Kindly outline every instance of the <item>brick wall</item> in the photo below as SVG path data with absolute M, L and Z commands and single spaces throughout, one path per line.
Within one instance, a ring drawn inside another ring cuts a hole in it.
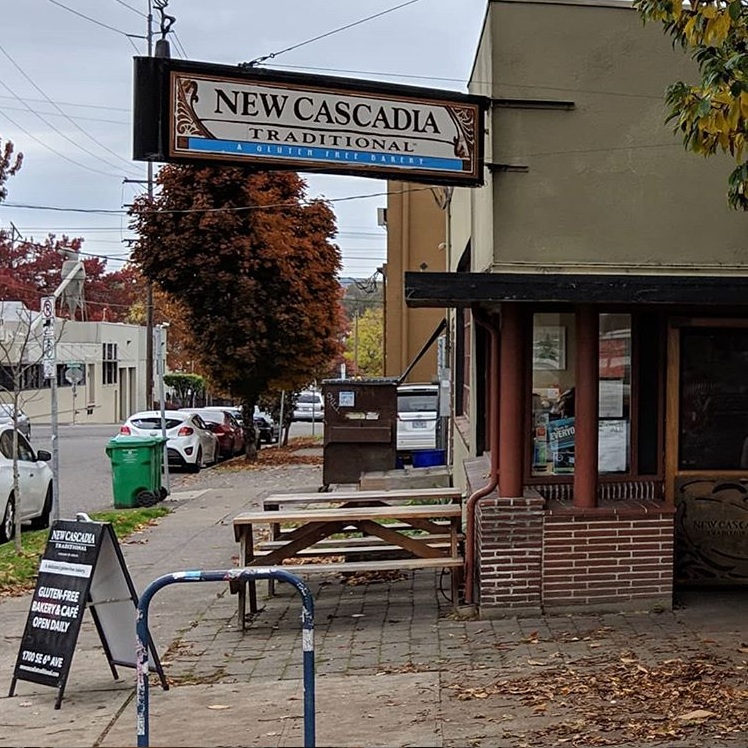
M 544 528 L 543 589 L 542 596 L 544 610 L 567 610 L 580 607 L 603 609 L 645 608 L 655 605 L 671 606 L 673 583 L 673 513 L 658 502 L 615 501 L 607 503 L 593 510 L 549 505 L 545 518 Z
M 526 489 L 523 498 L 499 498 L 496 490 L 477 502 L 475 536 L 476 584 L 474 597 L 484 616 L 535 614 L 590 609 L 615 611 L 651 609 L 656 606 L 670 608 L 672 604 L 674 519 L 672 510 L 656 499 L 622 500 L 602 500 L 596 509 L 575 508 L 567 501 L 547 501 L 532 489 Z M 490 474 L 490 463 L 484 456 L 463 461 L 468 495 L 487 484 Z
M 615 611 L 671 607 L 673 582 L 673 513 L 658 503 L 616 501 L 614 506 L 602 506 L 595 509 L 578 509 L 567 505 L 546 507 L 542 498 L 530 492 L 525 497 L 513 499 L 492 495 L 479 501 L 476 512 L 476 570 L 479 581 L 477 597 L 483 616 L 572 611 L 578 609 Z

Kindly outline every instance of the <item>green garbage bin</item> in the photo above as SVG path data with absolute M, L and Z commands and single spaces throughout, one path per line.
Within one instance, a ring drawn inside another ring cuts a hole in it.
M 154 505 L 166 496 L 162 484 L 163 444 L 166 440 L 161 437 L 149 437 L 120 436 L 110 439 L 105 449 L 111 461 L 114 504 L 115 508 L 129 508 Z

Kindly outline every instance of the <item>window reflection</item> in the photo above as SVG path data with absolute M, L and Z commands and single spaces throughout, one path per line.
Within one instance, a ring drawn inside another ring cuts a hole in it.
M 748 468 L 748 342 L 748 330 L 700 328 L 683 330 L 681 334 L 680 429 L 679 465 L 682 470 L 724 470 Z

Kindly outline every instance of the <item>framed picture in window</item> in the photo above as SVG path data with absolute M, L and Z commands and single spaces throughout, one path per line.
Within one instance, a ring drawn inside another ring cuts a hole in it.
M 535 326 L 533 330 L 533 368 L 545 370 L 566 370 L 566 326 Z

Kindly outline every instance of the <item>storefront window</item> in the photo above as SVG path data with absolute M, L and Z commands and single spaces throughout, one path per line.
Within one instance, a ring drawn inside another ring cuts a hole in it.
M 679 453 L 679 468 L 685 470 L 748 470 L 748 329 L 689 328 L 681 331 Z
M 627 314 L 601 314 L 599 320 L 599 414 L 598 437 L 598 469 L 600 473 L 624 473 L 630 470 L 631 438 L 630 418 L 631 370 L 631 317 Z
M 532 393 L 532 475 L 560 475 L 574 473 L 574 440 L 575 336 L 574 313 L 562 314 L 535 314 L 533 320 Z
M 534 314 L 533 323 L 532 424 L 532 475 L 573 475 L 575 458 L 575 317 L 573 313 L 563 314 Z M 599 355 L 599 472 L 604 473 L 628 472 L 630 467 L 631 320 L 629 314 L 601 314 L 599 321 L 600 330 Z

